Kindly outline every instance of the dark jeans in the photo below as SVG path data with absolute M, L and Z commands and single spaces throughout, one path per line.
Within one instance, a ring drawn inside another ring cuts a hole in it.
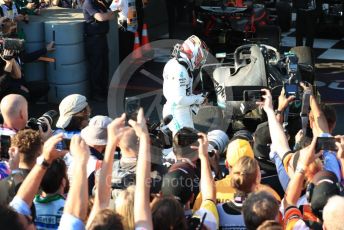
M 91 88 L 92 95 L 106 95 L 108 88 L 108 74 L 109 76 L 108 70 L 109 66 L 108 53 L 108 46 L 106 34 L 102 35 L 86 36 L 86 53 L 88 58 L 89 66 L 88 65 L 89 71 L 89 76 Z
M 133 32 L 122 30 L 124 29 L 119 28 L 118 30 L 119 34 L 119 54 L 120 62 L 122 62 L 133 50 L 135 36 Z
M 316 27 L 317 13 L 315 10 L 311 11 L 306 11 L 298 9 L 296 15 L 296 46 L 303 46 L 303 38 L 307 38 L 306 39 L 305 47 L 306 46 L 313 48 L 314 39 L 316 30 Z

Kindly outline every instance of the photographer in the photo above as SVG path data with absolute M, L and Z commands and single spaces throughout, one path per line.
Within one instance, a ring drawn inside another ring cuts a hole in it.
M 8 50 L 4 50 L 3 54 L 1 55 L 0 64 L 0 99 L 4 98 L 6 95 L 13 94 L 17 94 L 21 95 L 27 99 L 25 100 L 29 100 L 29 92 L 27 88 L 22 84 L 22 75 L 20 67 L 13 57 L 12 59 L 13 52 Z
M 57 146 L 59 150 L 68 149 L 70 140 L 72 136 L 76 134 L 80 134 L 81 130 L 88 125 L 91 112 L 90 106 L 88 104 L 86 97 L 78 94 L 73 94 L 64 98 L 61 102 L 59 106 L 59 113 L 60 115 L 56 124 L 57 131 L 56 129 L 53 135 L 63 133 L 64 142 L 60 142 Z M 68 167 L 68 162 L 67 165 Z
M 35 102 L 48 93 L 49 87 L 48 82 L 44 81 L 37 81 L 27 82 L 21 70 L 21 68 L 25 63 L 29 63 L 35 61 L 40 57 L 54 50 L 54 43 L 52 42 L 50 43 L 44 48 L 31 53 L 26 53 L 23 49 L 23 40 L 17 39 L 4 39 L 3 44 L 4 49 L 0 55 L 0 71 L 3 71 L 7 74 L 3 74 L 0 78 L 0 89 L 1 91 L 0 96 L 1 98 L 8 94 L 12 93 L 16 93 L 21 95 L 25 97 L 28 101 L 33 103 Z

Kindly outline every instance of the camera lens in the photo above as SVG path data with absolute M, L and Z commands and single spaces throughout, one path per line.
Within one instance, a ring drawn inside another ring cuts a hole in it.
M 58 112 L 54 110 L 51 110 L 47 112 L 42 115 L 42 117 L 38 119 L 45 118 L 48 120 L 50 126 L 52 127 L 53 125 L 56 121 L 58 117 Z M 43 121 L 42 123 L 44 123 Z
M 26 127 L 33 130 L 39 130 L 39 124 L 38 120 L 34 118 L 30 118 L 27 123 Z

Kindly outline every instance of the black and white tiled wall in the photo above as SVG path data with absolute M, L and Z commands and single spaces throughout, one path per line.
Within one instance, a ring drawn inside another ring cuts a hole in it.
M 344 37 L 337 37 L 338 38 L 330 37 L 326 39 L 324 38 L 317 38 L 316 36 L 314 43 L 314 53 L 316 57 L 316 59 L 331 60 L 344 61 Z M 281 45 L 284 50 L 289 50 L 287 49 L 295 46 L 295 28 L 292 28 L 289 32 L 283 33 L 282 34 L 281 42 L 282 44 Z M 295 18 L 295 14 L 293 14 L 293 21 Z

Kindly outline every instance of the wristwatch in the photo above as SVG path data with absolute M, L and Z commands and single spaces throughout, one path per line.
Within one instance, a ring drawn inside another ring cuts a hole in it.
M 298 165 L 295 170 L 295 173 L 305 174 L 305 169 L 301 166 Z
M 50 167 L 50 164 L 45 160 L 43 156 L 41 156 L 37 158 L 36 163 L 37 164 L 46 169 Z
M 275 115 L 279 115 L 278 114 L 280 115 L 284 113 L 280 110 L 275 110 Z

